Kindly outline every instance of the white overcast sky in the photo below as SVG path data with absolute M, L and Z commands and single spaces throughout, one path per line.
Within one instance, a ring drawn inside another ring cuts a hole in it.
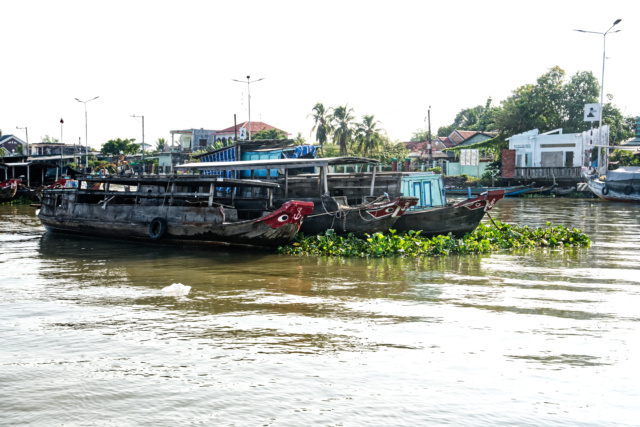
M 135 1 L 0 0 L 0 128 L 4 134 L 26 135 L 16 127 L 28 127 L 29 143 L 39 142 L 44 135 L 62 138 L 66 144 L 85 142 L 85 106 L 74 99 L 100 98 L 88 103 L 88 144 L 96 149 L 112 138 L 142 138 L 141 121 L 131 115 L 145 116 L 145 141 L 154 145 L 161 136 L 170 141 L 170 130 L 194 128 L 222 129 L 247 119 L 247 85 L 231 81 L 265 78 L 251 85 L 251 118 L 311 139 L 312 120 L 307 117 L 316 101 L 328 107 L 348 104 L 358 117 L 373 113 L 393 140 L 408 140 L 414 130 L 424 129 L 428 109 L 430 105 L 432 131 L 451 123 L 459 110 L 484 103 L 490 95 L 496 105 L 518 87 L 531 82 L 557 64 L 570 75 L 582 70 L 591 70 L 601 80 L 603 44 L 602 35 L 577 33 L 573 29 L 604 32 L 619 18 L 621 32 L 607 35 L 605 88 L 625 115 L 640 116 L 639 54 L 640 34 L 640 1 L 632 0 L 445 1 L 332 1 L 211 1 Z

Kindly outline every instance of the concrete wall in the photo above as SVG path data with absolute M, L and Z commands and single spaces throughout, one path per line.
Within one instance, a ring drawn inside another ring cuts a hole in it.
M 447 162 L 447 176 L 459 176 L 463 174 L 473 177 L 481 178 L 485 171 L 489 163 L 484 162 L 480 162 L 479 166 L 463 166 L 458 162 Z

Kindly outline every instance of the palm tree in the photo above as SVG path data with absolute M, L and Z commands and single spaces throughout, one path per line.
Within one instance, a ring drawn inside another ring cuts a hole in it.
M 312 110 L 312 113 L 306 116 L 309 117 L 311 114 L 314 119 L 314 125 L 310 133 L 316 132 L 315 136 L 316 140 L 320 145 L 321 152 L 323 152 L 323 146 L 328 140 L 332 132 L 330 117 L 328 112 L 322 103 L 316 103 Z
M 334 144 L 338 144 L 340 147 L 340 154 L 346 157 L 348 146 L 352 141 L 354 133 L 353 124 L 354 118 L 353 114 L 353 109 L 346 106 L 340 106 L 334 109 L 331 116 L 333 139 Z
M 375 119 L 374 115 L 363 115 L 361 123 L 357 124 L 355 141 L 358 151 L 366 156 L 366 155 L 379 149 L 383 143 L 383 137 L 380 132 L 384 130 L 378 129 L 377 125 L 381 123 Z
M 166 139 L 164 138 L 158 138 L 157 142 L 156 143 L 156 150 L 162 152 L 164 152 L 168 145 Z

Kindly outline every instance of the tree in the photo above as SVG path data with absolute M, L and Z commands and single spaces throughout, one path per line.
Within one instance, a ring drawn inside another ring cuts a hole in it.
M 158 138 L 158 139 L 156 142 L 156 150 L 160 152 L 164 152 L 166 149 L 168 145 L 168 144 L 165 138 Z
M 339 145 L 341 155 L 345 156 L 348 155 L 348 148 L 353 138 L 354 133 L 353 124 L 354 118 L 353 113 L 353 109 L 346 106 L 340 106 L 334 109 L 331 115 L 331 120 L 333 132 L 333 143 Z
M 316 103 L 312 110 L 311 114 L 314 120 L 314 125 L 312 128 L 311 133 L 316 132 L 315 136 L 317 144 L 319 144 L 322 152 L 325 143 L 327 143 L 331 135 L 332 131 L 330 115 L 322 103 Z
M 298 132 L 297 136 L 294 141 L 296 145 L 302 145 L 306 143 L 306 141 L 304 137 L 302 136 L 301 132 Z
M 576 133 L 587 129 L 589 125 L 583 121 L 584 104 L 597 102 L 597 95 L 599 91 L 599 84 L 591 72 L 579 72 L 570 78 L 569 82 L 565 83 L 565 72 L 560 68 L 556 66 L 538 78 L 536 84 L 528 84 L 520 87 L 513 91 L 513 95 L 506 99 L 495 115 L 496 128 L 504 135 L 512 135 L 535 129 L 545 132 L 560 128 L 568 132 Z
M 489 131 L 493 130 L 495 126 L 493 116 L 496 108 L 491 106 L 493 98 L 489 97 L 484 106 L 480 105 L 474 107 L 461 110 L 456 116 L 453 123 L 448 126 L 443 126 L 438 129 L 437 135 L 442 136 L 448 136 L 456 129 L 476 131 Z M 426 137 L 422 141 L 426 141 Z
M 41 137 L 42 144 L 43 143 L 59 143 L 59 140 L 56 138 L 52 137 L 48 135 L 43 136 L 45 137 Z
M 381 147 L 383 140 L 380 131 L 382 131 L 376 127 L 380 122 L 374 119 L 374 115 L 363 115 L 361 123 L 357 124 L 355 132 L 355 147 L 358 153 L 362 153 L 365 157 L 376 151 Z
M 254 140 L 275 140 L 286 139 L 286 134 L 282 131 L 274 128 L 267 130 L 263 129 L 254 134 L 252 138 Z
M 101 152 L 104 154 L 118 155 L 123 154 L 136 154 L 140 150 L 140 146 L 135 143 L 135 138 L 127 139 L 123 139 L 119 138 L 117 139 L 109 140 L 108 142 L 102 145 Z
M 411 139 L 410 137 L 410 142 L 420 142 L 427 141 L 428 137 L 428 132 L 425 130 L 417 130 L 412 133 Z

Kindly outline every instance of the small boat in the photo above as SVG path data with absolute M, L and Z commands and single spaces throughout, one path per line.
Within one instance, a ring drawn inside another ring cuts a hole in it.
M 552 194 L 556 197 L 565 197 L 571 194 L 575 191 L 576 191 L 576 187 L 557 187 L 551 191 L 551 195 Z
M 15 196 L 17 192 L 21 179 L 8 179 L 0 182 L 0 202 L 6 202 L 12 200 Z
M 257 181 L 228 179 L 212 176 L 185 175 L 181 176 L 87 176 L 65 182 L 65 187 L 45 189 L 40 210 L 38 216 L 47 231 L 121 239 L 133 239 L 150 242 L 158 241 L 179 243 L 271 248 L 290 243 L 297 233 L 304 218 L 313 211 L 313 203 L 291 200 L 278 208 L 273 205 L 273 191 L 277 184 Z
M 607 170 L 605 176 L 599 177 L 594 174 L 590 175 L 585 173 L 585 176 L 589 189 L 599 198 L 610 201 L 629 202 L 640 202 L 640 167 L 628 167 L 621 167 L 615 170 Z
M 523 193 L 521 194 L 526 196 L 531 195 L 547 195 L 551 194 L 553 190 L 557 187 L 557 184 L 553 184 L 549 186 L 548 186 L 533 188 L 530 189 Z
M 397 232 L 403 233 L 411 231 L 420 231 L 422 236 L 428 237 L 451 234 L 457 237 L 461 237 L 477 228 L 486 213 L 492 209 L 497 201 L 505 197 L 505 191 L 501 189 L 487 191 L 479 196 L 456 204 L 449 204 L 422 209 L 410 210 L 398 219 L 394 227 Z
M 451 195 L 462 196 L 466 195 L 470 197 L 473 195 L 477 196 L 486 192 L 491 191 L 503 190 L 505 194 L 505 197 L 515 197 L 524 194 L 529 190 L 533 189 L 535 182 L 533 182 L 527 185 L 523 185 L 506 187 L 480 187 L 458 188 L 446 188 L 445 191 L 447 195 Z

